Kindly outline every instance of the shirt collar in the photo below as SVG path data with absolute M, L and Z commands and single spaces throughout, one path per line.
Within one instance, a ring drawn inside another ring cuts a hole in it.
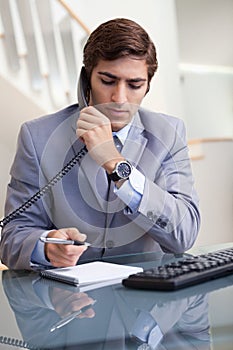
M 111 133 L 114 135 L 112 136 L 116 135 L 119 139 L 121 142 L 123 146 L 128 135 L 128 133 L 132 124 L 132 122 L 131 122 L 121 129 L 119 131 Z

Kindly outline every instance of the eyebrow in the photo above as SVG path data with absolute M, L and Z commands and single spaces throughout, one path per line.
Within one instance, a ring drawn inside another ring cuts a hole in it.
M 108 72 L 103 71 L 105 72 L 103 72 L 99 71 L 98 73 L 99 75 L 103 75 L 109 78 L 119 80 L 120 78 Z M 146 79 L 138 77 L 139 78 L 127 79 L 126 80 L 126 81 L 131 83 L 144 82 L 146 81 Z

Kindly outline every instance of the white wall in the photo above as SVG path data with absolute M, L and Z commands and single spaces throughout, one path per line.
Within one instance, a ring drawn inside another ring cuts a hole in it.
M 203 245 L 218 244 L 224 242 L 233 242 L 233 159 L 233 141 L 221 141 L 217 142 L 204 142 L 202 145 L 203 159 L 193 161 L 192 164 L 193 172 L 195 179 L 195 186 L 200 199 L 201 223 L 201 227 L 199 235 L 195 245 Z
M 203 138 L 210 138 L 233 137 L 233 74 L 229 74 L 221 72 L 195 72 L 187 71 L 182 73 L 182 89 L 185 117 L 188 128 L 188 139 Z
M 176 0 L 179 46 L 180 61 L 182 65 L 182 92 L 185 116 L 187 123 L 189 138 L 212 137 L 233 137 L 233 46 L 231 42 L 233 35 L 233 23 L 232 19 L 233 9 L 233 0 Z

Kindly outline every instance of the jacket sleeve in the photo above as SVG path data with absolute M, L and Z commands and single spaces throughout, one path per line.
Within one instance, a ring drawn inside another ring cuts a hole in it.
M 30 269 L 30 262 L 31 254 L 38 239 L 44 231 L 53 228 L 44 206 L 45 202 L 41 198 L 26 210 L 21 212 L 3 227 L 1 238 L 0 253 L 1 259 L 9 268 L 20 269 Z M 24 124 L 21 128 L 19 135 L 16 155 L 10 172 L 11 178 L 7 191 L 5 210 L 6 216 L 24 203 L 40 189 L 46 181 L 43 177 L 40 167 L 39 159 L 27 124 Z
M 159 243 L 164 252 L 181 253 L 190 248 L 194 243 L 198 233 L 200 224 L 199 201 L 197 194 L 194 188 L 194 181 L 192 173 L 185 133 L 185 128 L 182 120 L 176 119 L 175 125 L 170 129 L 174 131 L 166 130 L 167 135 L 167 144 L 164 137 L 161 145 L 151 150 L 152 157 L 154 158 L 155 162 L 159 164 L 152 176 L 146 177 L 143 195 L 136 215 L 128 213 L 132 220 L 146 231 L 155 241 Z M 150 163 L 152 168 L 153 159 Z

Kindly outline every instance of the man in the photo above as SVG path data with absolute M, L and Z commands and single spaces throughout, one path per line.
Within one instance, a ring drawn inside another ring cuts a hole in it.
M 85 87 L 81 91 L 84 96 L 79 102 L 80 106 L 72 105 L 57 113 L 28 122 L 23 125 L 19 136 L 17 153 L 11 171 L 11 181 L 8 187 L 6 206 L 6 215 L 13 211 L 49 181 L 85 145 L 88 152 L 60 181 L 49 189 L 43 199 L 35 202 L 31 207 L 18 213 L 5 226 L 2 232 L 1 251 L 1 259 L 8 267 L 16 269 L 29 269 L 35 266 L 70 266 L 82 262 L 110 256 L 147 251 L 160 251 L 180 253 L 190 248 L 196 239 L 200 222 L 197 197 L 195 192 L 186 142 L 183 122 L 176 118 L 141 109 L 140 105 L 150 86 L 150 82 L 157 68 L 156 50 L 150 38 L 143 28 L 133 21 L 126 19 L 114 19 L 100 25 L 90 36 L 84 48 L 84 64 L 86 77 L 82 77 Z M 91 247 L 45 243 L 40 241 L 41 236 L 52 238 L 61 238 L 89 242 Z M 116 145 L 113 138 L 118 135 Z

